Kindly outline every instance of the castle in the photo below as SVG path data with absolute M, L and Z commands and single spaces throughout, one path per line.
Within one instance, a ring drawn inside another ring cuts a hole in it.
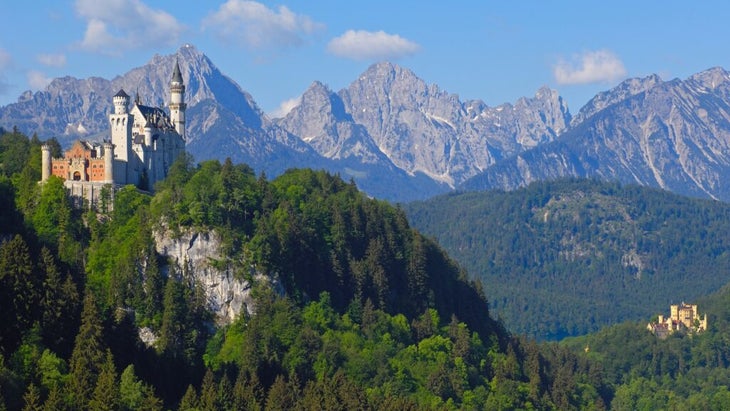
M 109 184 L 113 189 L 130 183 L 142 190 L 152 191 L 155 183 L 165 178 L 171 165 L 185 150 L 185 115 L 186 105 L 184 101 L 185 88 L 178 62 L 176 62 L 170 84 L 169 116 L 162 108 L 144 106 L 137 95 L 130 110 L 130 98 L 122 88 L 112 99 L 114 108 L 109 117 L 111 139 L 102 143 L 79 140 L 75 142 L 62 158 L 51 158 L 50 146 L 42 145 L 42 181 L 45 181 L 52 175 L 62 178 L 72 197 L 89 201 L 93 206 L 98 200 L 101 189 Z
M 707 314 L 701 317 L 698 310 L 697 305 L 683 303 L 676 305 L 670 305 L 670 317 L 665 319 L 663 315 L 659 315 L 657 322 L 650 322 L 646 328 L 660 338 L 665 338 L 676 331 L 685 330 L 691 332 L 701 332 L 707 329 L 708 325 L 707 318 Z

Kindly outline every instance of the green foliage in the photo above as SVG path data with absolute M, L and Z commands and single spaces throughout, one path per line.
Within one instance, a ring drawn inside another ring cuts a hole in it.
M 115 194 L 113 207 L 80 214 L 68 204 L 59 180 L 37 185 L 36 166 L 15 167 L 10 179 L 0 177 L 1 195 L 0 218 L 17 226 L 0 228 L 0 300 L 2 320 L 0 367 L 0 407 L 64 409 L 322 409 L 326 410 L 505 409 L 634 409 L 665 408 L 720 409 L 730 400 L 729 292 L 706 301 L 712 329 L 704 334 L 657 340 L 638 323 L 611 328 L 593 336 L 545 345 L 509 336 L 488 314 L 487 295 L 501 308 L 511 301 L 498 296 L 496 285 L 527 282 L 520 274 L 538 261 L 546 278 L 537 283 L 568 281 L 564 275 L 580 269 L 586 278 L 569 284 L 585 288 L 601 269 L 619 269 L 622 253 L 597 248 L 599 244 L 632 245 L 641 267 L 624 275 L 626 289 L 656 275 L 664 249 L 678 267 L 694 269 L 725 262 L 724 217 L 723 205 L 675 199 L 668 203 L 664 195 L 584 182 L 529 187 L 527 200 L 502 199 L 482 219 L 505 217 L 504 222 L 488 226 L 499 236 L 493 249 L 479 243 L 491 259 L 489 267 L 502 273 L 499 281 L 472 282 L 436 243 L 410 228 L 402 209 L 363 196 L 354 186 L 324 172 L 291 170 L 270 182 L 242 165 L 210 161 L 195 165 L 188 155 L 174 164 L 168 179 L 158 185 L 154 198 L 127 186 Z M 229 326 L 217 328 L 206 308 L 206 297 L 186 262 L 171 264 L 157 255 L 153 231 L 177 236 L 210 231 L 223 239 L 222 257 L 210 263 L 252 282 L 255 314 L 242 316 Z M 561 296 L 534 316 L 555 333 L 563 332 L 545 316 L 569 314 L 579 306 Z M 138 340 L 138 326 L 150 326 L 159 338 L 156 347 L 147 347 Z M 696 235 L 681 220 L 698 215 L 705 230 Z M 475 235 L 483 227 L 463 216 L 451 226 L 471 225 Z M 27 144 L 30 159 L 39 141 L 16 139 L 14 144 Z M 475 236 L 461 234 L 463 246 L 478 242 Z M 665 223 L 658 223 L 648 216 L 658 214 Z M 273 289 L 258 274 L 273 280 Z M 616 215 L 631 216 L 632 225 Z
M 493 309 L 515 333 L 550 340 L 587 333 L 622 321 L 643 319 L 663 309 L 672 301 L 690 300 L 717 290 L 730 280 L 726 269 L 730 262 L 730 206 L 719 202 L 687 198 L 653 189 L 586 180 L 565 180 L 553 182 L 541 182 L 513 192 L 465 193 L 438 197 L 424 202 L 409 204 L 406 209 L 412 224 L 433 237 L 485 285 Z
M 87 293 L 84 300 L 79 332 L 76 337 L 74 348 L 70 360 L 70 377 L 68 389 L 72 404 L 78 408 L 86 408 L 88 405 L 105 364 L 105 345 L 102 337 L 103 329 L 99 312 L 96 301 L 92 293 Z

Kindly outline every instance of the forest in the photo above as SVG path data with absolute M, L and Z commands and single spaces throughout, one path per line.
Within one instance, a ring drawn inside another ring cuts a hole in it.
M 668 309 L 669 305 L 692 300 L 716 291 L 730 281 L 730 205 L 717 201 L 690 198 L 655 189 L 594 180 L 570 179 L 535 183 L 514 192 L 480 192 L 458 193 L 404 206 L 410 223 L 426 235 L 431 236 L 455 259 L 484 284 L 493 314 L 508 324 L 510 331 L 541 340 L 559 340 L 567 336 L 583 335 L 606 326 L 627 321 L 647 320 L 653 315 Z
M 95 209 L 75 207 L 57 177 L 40 186 L 40 140 L 12 131 L 0 135 L 0 409 L 187 410 L 300 410 L 591 409 L 727 408 L 730 347 L 728 328 L 730 290 L 722 289 L 702 302 L 701 309 L 710 313 L 710 331 L 658 340 L 639 323 L 625 323 L 585 336 L 547 343 L 512 334 L 510 324 L 492 318 L 490 283 L 475 280 L 434 242 L 411 227 L 403 209 L 365 196 L 351 183 L 321 171 L 291 170 L 271 180 L 244 165 L 180 157 L 153 195 L 128 187 L 107 194 Z M 247 266 L 266 277 L 278 277 L 282 291 L 252 277 L 256 312 L 243 314 L 227 326 L 216 324 L 194 272 L 170 264 L 155 249 L 155 232 L 175 236 L 190 230 L 219 233 L 227 259 L 217 262 L 233 268 L 236 275 L 251 276 Z M 158 337 L 152 345 L 141 341 L 139 328 L 148 327 Z M 632 355 L 615 355 L 629 347 Z

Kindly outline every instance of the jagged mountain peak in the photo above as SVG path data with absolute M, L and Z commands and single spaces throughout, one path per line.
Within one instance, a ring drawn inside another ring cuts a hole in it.
M 571 126 L 576 126 L 593 115 L 610 106 L 633 96 L 644 92 L 663 83 L 663 80 L 657 74 L 652 74 L 642 78 L 630 78 L 620 83 L 615 87 L 609 90 L 599 93 L 588 102 L 585 106 L 580 109 L 579 113 L 574 116 L 571 122 Z
M 730 79 L 730 73 L 720 67 L 714 67 L 695 74 L 689 77 L 687 81 L 696 83 L 702 87 L 712 90 L 718 87 L 718 86 L 726 84 Z

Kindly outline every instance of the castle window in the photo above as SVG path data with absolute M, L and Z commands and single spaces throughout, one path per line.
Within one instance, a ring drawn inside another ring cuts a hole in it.
M 81 179 L 81 177 L 80 172 L 76 171 L 73 175 L 73 180 L 76 181 L 80 181 Z

